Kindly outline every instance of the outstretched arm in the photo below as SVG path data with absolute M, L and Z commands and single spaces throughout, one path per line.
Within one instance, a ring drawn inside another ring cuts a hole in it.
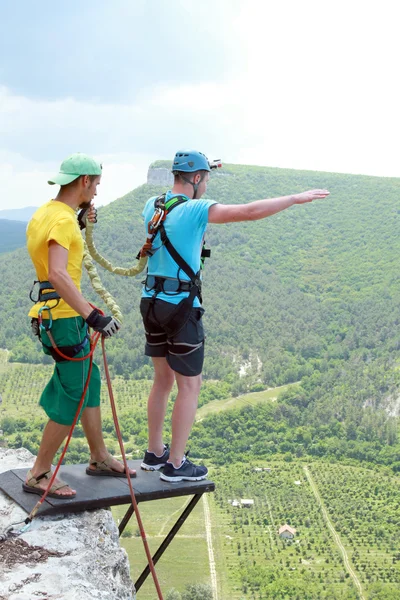
M 215 204 L 210 207 L 208 213 L 208 221 L 211 223 L 219 223 L 219 224 L 232 222 L 251 221 L 262 219 L 275 214 L 295 204 L 303 204 L 318 199 L 324 198 L 330 193 L 326 190 L 320 189 L 303 192 L 298 194 L 276 198 L 257 200 L 247 204 L 231 205 Z

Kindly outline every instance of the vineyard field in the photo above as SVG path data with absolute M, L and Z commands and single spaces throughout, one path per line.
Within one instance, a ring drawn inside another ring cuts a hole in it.
M 213 472 L 216 488 L 215 496 L 211 499 L 215 550 L 218 557 L 217 569 L 221 600 L 270 599 L 317 600 L 321 599 L 344 600 L 361 598 L 344 565 L 342 555 L 326 523 L 300 462 L 289 463 L 272 461 L 267 463 L 216 468 Z M 316 479 L 320 496 L 329 500 L 330 516 L 345 547 L 351 564 L 361 582 L 364 598 L 396 599 L 399 586 L 399 511 L 400 493 L 399 478 L 363 468 L 316 463 L 309 467 Z M 286 523 L 297 530 L 293 541 L 280 540 L 278 529 Z M 251 508 L 234 507 L 231 502 L 242 498 L 255 500 Z M 254 471 L 266 467 L 271 471 Z M 356 518 L 359 524 L 352 530 Z
M 156 568 L 161 587 L 165 595 L 173 588 L 182 592 L 186 584 L 199 583 L 210 584 L 210 570 L 206 538 L 203 503 L 199 502 L 166 551 L 157 564 Z M 154 553 L 190 500 L 192 496 L 160 500 L 139 504 L 139 508 L 151 552 Z M 133 515 L 121 539 L 121 544 L 127 551 L 131 567 L 131 577 L 135 581 L 147 564 L 144 548 L 135 517 Z M 154 600 L 156 596 L 153 580 L 150 575 L 140 591 L 140 599 L 145 600 Z M 120 506 L 112 508 L 113 516 L 117 523 L 121 520 L 129 506 Z
M 382 586 L 400 595 L 399 591 L 400 587 L 400 478 L 388 473 L 379 472 L 343 465 L 331 465 L 312 463 L 310 470 L 329 515 L 365 590 L 368 598 Z
M 237 464 L 230 467 L 210 467 L 210 478 L 216 482 L 216 492 L 208 496 L 211 512 L 212 539 L 216 564 L 218 600 L 321 600 L 355 600 L 361 598 L 344 564 L 341 552 L 327 525 L 304 470 L 305 464 L 299 460 L 289 463 L 273 460 L 267 463 Z M 398 566 L 399 530 L 396 520 L 397 505 L 400 500 L 400 480 L 382 471 L 317 462 L 308 465 L 331 519 L 360 582 L 364 600 L 375 598 L 396 600 L 400 572 Z M 200 502 L 156 568 L 166 593 L 172 587 L 180 591 L 190 579 L 189 571 L 196 569 L 198 583 L 211 583 L 205 535 L 204 512 Z M 139 505 L 152 550 L 159 544 L 188 499 L 171 499 Z M 144 552 L 135 519 L 131 519 L 123 544 L 129 555 L 134 579 L 145 564 Z M 297 529 L 294 541 L 286 541 L 279 538 L 278 529 L 285 523 Z M 153 600 L 155 592 L 149 579 L 141 592 L 144 600 Z M 234 507 L 231 502 L 243 498 L 254 500 L 254 505 L 249 508 Z M 120 520 L 126 507 L 118 507 L 112 510 L 115 518 Z M 360 522 L 353 532 L 345 529 L 354 521 L 356 513 Z
M 211 512 L 212 540 L 216 565 L 218 600 L 399 600 L 400 576 L 400 478 L 388 468 L 376 465 L 370 467 L 339 463 L 285 454 L 272 454 L 263 460 L 255 459 L 246 463 L 238 457 L 236 462 L 213 467 L 211 459 L 205 462 L 210 468 L 210 478 L 216 483 L 216 492 L 207 496 Z M 7 352 L 0 351 L 0 419 L 4 437 L 0 442 L 36 452 L 46 418 L 38 403 L 40 393 L 52 372 L 53 366 L 7 363 Z M 210 569 L 203 502 L 199 504 L 157 566 L 162 586 L 166 593 L 173 588 L 181 592 L 187 583 L 210 583 Z M 117 376 L 113 381 L 125 450 L 130 457 L 139 458 L 147 443 L 146 400 L 151 387 L 149 379 L 136 380 Z M 187 502 L 187 497 L 140 504 L 140 508 L 152 551 L 158 546 Z M 200 414 L 213 413 L 217 405 L 224 410 L 238 407 L 230 400 L 253 404 L 274 402 L 279 389 L 258 392 L 234 399 L 223 397 L 226 391 L 207 381 Z M 133 580 L 139 575 L 146 561 L 134 517 L 121 540 L 130 558 Z M 106 443 L 111 452 L 119 454 L 106 386 L 102 387 L 103 430 Z M 69 463 L 83 462 L 89 455 L 80 425 L 75 432 L 66 458 Z M 284 541 L 277 532 L 284 523 L 296 529 L 294 540 Z M 150 578 L 141 591 L 142 600 L 154 600 L 153 585 Z M 233 505 L 233 500 L 252 499 L 255 503 L 248 508 Z M 127 507 L 116 507 L 113 511 L 116 520 L 121 519 Z M 167 408 L 169 417 L 173 403 Z

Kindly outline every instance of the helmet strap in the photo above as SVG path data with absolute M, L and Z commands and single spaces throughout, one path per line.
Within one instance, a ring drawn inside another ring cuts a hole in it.
M 203 180 L 205 176 L 205 174 L 203 174 L 202 173 L 201 178 L 197 184 L 196 184 L 192 181 L 188 179 L 180 172 L 180 175 L 181 179 L 187 183 L 191 184 L 193 188 L 193 199 L 196 199 L 197 197 L 198 188 L 200 184 Z

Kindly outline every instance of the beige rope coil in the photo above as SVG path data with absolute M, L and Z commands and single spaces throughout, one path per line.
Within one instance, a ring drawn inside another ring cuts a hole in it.
M 89 250 L 90 254 L 95 261 L 110 272 L 124 276 L 136 276 L 144 270 L 147 264 L 147 256 L 140 258 L 135 266 L 129 267 L 130 268 L 115 267 L 106 259 L 99 254 L 94 244 L 93 235 L 93 224 L 88 221 L 86 228 L 86 243 Z
M 100 255 L 95 246 L 93 238 L 93 224 L 87 219 L 86 228 L 86 242 L 84 242 L 84 253 L 83 262 L 89 276 L 92 286 L 95 291 L 103 300 L 113 316 L 122 322 L 122 314 L 120 309 L 114 298 L 103 286 L 96 268 L 91 259 L 95 260 L 99 264 L 108 271 L 119 275 L 128 276 L 136 276 L 144 270 L 147 264 L 147 257 L 140 257 L 136 265 L 129 268 L 115 267 L 106 259 Z

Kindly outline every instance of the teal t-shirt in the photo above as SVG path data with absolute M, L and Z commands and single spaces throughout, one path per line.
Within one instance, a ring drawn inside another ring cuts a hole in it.
M 204 237 L 208 221 L 208 209 L 217 201 L 204 199 L 188 199 L 188 201 L 178 205 L 167 216 L 164 222 L 166 233 L 170 241 L 177 251 L 196 273 L 200 270 L 200 260 Z M 189 278 L 177 265 L 161 242 L 160 233 L 157 234 L 152 247 L 156 250 L 154 254 L 148 261 L 148 274 L 164 277 L 175 278 L 187 282 Z M 189 295 L 188 291 L 171 295 L 161 292 L 157 295 L 157 299 L 176 304 Z M 157 197 L 152 197 L 147 201 L 142 214 L 144 218 L 146 236 L 148 223 L 154 213 L 154 202 Z M 151 298 L 154 292 L 147 292 L 143 287 L 142 297 Z M 166 195 L 166 202 L 174 196 L 170 190 Z M 199 299 L 195 297 L 193 307 L 200 307 Z

